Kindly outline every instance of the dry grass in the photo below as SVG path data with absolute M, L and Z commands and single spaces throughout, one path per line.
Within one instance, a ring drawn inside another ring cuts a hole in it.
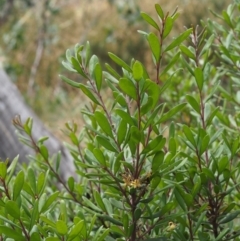
M 0 34 L 5 34 L 9 33 L 18 41 L 14 48 L 11 49 L 8 40 L 6 43 L 0 42 L 5 50 L 5 56 L 15 75 L 15 81 L 19 88 L 26 97 L 28 87 L 29 74 L 35 58 L 36 50 L 39 37 L 39 29 L 46 24 L 44 36 L 45 45 L 37 71 L 35 78 L 35 83 L 34 92 L 31 98 L 27 97 L 26 98 L 30 104 L 43 120 L 50 129 L 58 136 L 62 137 L 60 129 L 64 127 L 64 122 L 74 119 L 82 126 L 80 109 L 85 101 L 84 96 L 61 82 L 57 74 L 61 73 L 76 78 L 68 73 L 62 68 L 60 63 L 63 58 L 66 49 L 73 46 L 77 43 L 84 43 L 89 39 L 95 52 L 103 62 L 110 62 L 106 53 L 109 51 L 115 53 L 124 59 L 129 62 L 132 55 L 150 66 L 151 61 L 151 57 L 147 50 L 144 39 L 137 32 L 138 29 L 150 30 L 146 24 L 140 19 L 138 5 L 142 11 L 148 13 L 156 19 L 156 14 L 154 8 L 154 3 L 160 3 L 164 11 L 168 11 L 172 12 L 178 4 L 181 15 L 176 23 L 175 30 L 178 34 L 183 31 L 185 26 L 200 24 L 200 18 L 205 20 L 211 15 L 208 9 L 211 8 L 220 12 L 232 1 L 216 0 L 217 1 L 197 0 L 164 0 L 158 1 L 140 0 L 138 1 L 130 0 L 121 8 L 121 0 L 116 1 L 117 5 L 110 5 L 108 0 L 73 0 L 75 1 L 66 0 L 56 1 L 48 0 L 58 11 L 57 15 L 50 11 L 43 9 L 44 19 L 41 18 L 41 5 L 46 1 L 38 1 L 38 5 L 27 10 L 15 8 L 15 17 L 10 18 L 9 22 L 0 30 Z M 16 30 L 12 31 L 14 22 Z

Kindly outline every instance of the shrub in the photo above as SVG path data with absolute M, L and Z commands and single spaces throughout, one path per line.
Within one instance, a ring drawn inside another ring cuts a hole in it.
M 140 61 L 132 59 L 130 65 L 112 53 L 108 53 L 111 60 L 123 69 L 120 74 L 107 63 L 104 71 L 97 56 L 91 54 L 89 42 L 84 46 L 76 45 L 74 50 L 67 50 L 64 65 L 67 69 L 85 78 L 87 82 L 77 82 L 62 76 L 63 81 L 80 90 L 89 98 L 90 102 L 82 112 L 85 122 L 84 130 L 79 132 L 75 122 L 66 123 L 66 132 L 72 144 L 68 146 L 75 161 L 76 177 L 71 177 L 65 182 L 58 173 L 60 155 L 50 157 L 43 137 L 37 141 L 32 138 L 31 131 L 33 122 L 29 118 L 24 124 L 18 117 L 14 119 L 21 141 L 35 149 L 37 154 L 29 166 L 23 167 L 15 176 L 14 171 L 17 164 L 17 157 L 8 167 L 7 162 L 1 162 L 0 169 L 2 197 L 0 204 L 0 231 L 2 240 L 45 240 L 50 241 L 113 240 L 124 241 L 149 240 L 189 240 L 210 241 L 239 240 L 239 164 L 239 92 L 234 91 L 239 84 L 239 15 L 240 3 L 236 1 L 219 17 L 224 21 L 222 25 L 209 21 L 208 25 L 199 33 L 197 26 L 186 30 L 174 39 L 169 39 L 168 36 L 178 16 L 177 12 L 164 14 L 160 6 L 156 3 L 155 7 L 159 20 L 159 24 L 145 12 L 140 13 L 145 21 L 153 27 L 153 32 L 149 33 L 139 31 L 148 42 L 153 60 L 151 76 Z M 106 99 L 105 92 L 112 93 L 112 98 Z

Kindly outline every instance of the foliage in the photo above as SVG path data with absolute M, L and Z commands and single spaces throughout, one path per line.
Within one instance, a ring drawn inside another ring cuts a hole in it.
M 65 49 L 73 47 L 76 42 L 84 43 L 90 39 L 92 51 L 96 54 L 103 63 L 108 61 L 107 51 L 113 52 L 127 62 L 133 56 L 141 61 L 151 75 L 151 57 L 148 53 L 147 45 L 143 38 L 139 38 L 137 34 L 133 34 L 140 28 L 148 30 L 148 25 L 144 23 L 139 13 L 139 7 L 148 13 L 154 14 L 154 10 L 148 0 L 131 0 L 127 1 L 121 0 L 83 0 L 79 1 L 73 0 L 45 0 L 41 1 L 25 0 L 0 0 L 0 21 L 0 64 L 7 72 L 20 90 L 27 102 L 39 116 L 58 137 L 62 137 L 58 130 L 58 126 L 62 126 L 70 117 L 75 119 L 76 115 L 66 109 L 66 103 L 71 103 L 79 112 L 80 106 L 75 104 L 78 100 L 74 89 L 62 84 L 58 76 L 59 72 L 76 81 L 79 77 L 65 71 L 59 64 L 64 57 Z M 199 24 L 201 19 L 205 20 L 210 16 L 209 8 L 219 13 L 231 0 L 220 1 L 216 0 L 209 1 L 187 0 L 161 0 L 161 6 L 166 12 L 178 6 L 182 14 L 174 25 L 170 35 L 173 36 L 182 31 L 185 25 L 189 27 L 193 24 Z M 114 69 L 121 70 L 113 63 Z M 57 124 L 51 125 L 52 121 Z M 50 104 L 51 108 L 46 108 Z
M 0 232 L 2 240 L 44 240 L 49 241 L 66 240 L 70 241 L 93 240 L 121 241 L 188 240 L 211 241 L 240 240 L 239 215 L 239 125 L 239 92 L 234 91 L 239 85 L 239 33 L 240 19 L 239 14 L 240 2 L 235 0 L 219 18 L 224 22 L 220 24 L 210 21 L 200 33 L 197 26 L 186 30 L 173 39 L 169 37 L 178 16 L 177 11 L 165 14 L 160 5 L 156 4 L 155 9 L 160 22 L 158 22 L 145 12 L 141 13 L 142 18 L 154 28 L 150 33 L 139 31 L 147 41 L 152 55 L 154 75 L 150 78 L 145 66 L 138 60 L 132 59 L 130 65 L 113 53 L 108 53 L 110 59 L 122 69 L 121 75 L 109 64 L 105 64 L 105 71 L 96 55 L 92 55 L 89 41 L 84 45 L 77 44 L 74 50 L 66 50 L 66 60 L 62 63 L 68 70 L 86 80 L 78 82 L 61 75 L 63 81 L 82 92 L 90 100 L 89 104 L 82 112 L 85 122 L 85 129 L 79 132 L 75 122 L 66 123 L 66 134 L 70 139 L 72 144 L 68 146 L 76 164 L 76 176 L 64 181 L 58 173 L 61 158 L 60 154 L 50 157 L 45 142 L 47 138 L 43 137 L 37 141 L 32 138 L 32 128 L 33 122 L 30 118 L 23 124 L 19 116 L 12 120 L 19 132 L 20 140 L 34 149 L 36 154 L 29 166 L 23 167 L 15 174 L 17 158 L 8 166 L 8 161 L 0 163 L 1 196 L 0 209 Z M 107 101 L 102 97 L 107 91 L 112 94 L 111 100 Z

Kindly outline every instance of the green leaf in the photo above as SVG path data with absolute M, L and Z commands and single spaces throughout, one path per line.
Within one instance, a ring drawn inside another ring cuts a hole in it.
M 177 52 L 176 55 L 174 55 L 164 69 L 160 74 L 160 78 L 167 73 L 170 68 L 171 70 L 171 68 L 178 60 L 180 56 L 180 52 Z M 164 87 L 165 86 L 162 86 L 162 92 Z M 167 82 L 169 81 L 164 81 L 164 84 Z
M 182 61 L 184 66 L 186 67 L 189 72 L 189 74 L 190 72 L 192 76 L 194 76 L 194 72 L 192 68 L 188 62 L 189 61 L 186 61 L 184 57 L 182 57 Z
M 161 180 L 161 177 L 157 176 L 156 176 L 152 178 L 151 181 L 150 185 L 151 187 L 151 191 L 152 191 L 157 188 Z
M 133 76 L 136 81 L 140 81 L 143 76 L 143 69 L 142 65 L 139 61 L 135 61 L 132 70 L 133 68 Z
M 119 86 L 122 91 L 129 96 L 135 100 L 137 100 L 137 95 L 136 88 L 132 81 L 129 79 L 125 78 L 121 78 L 119 81 Z
M 219 110 L 219 106 L 215 108 L 207 118 L 206 122 L 206 126 L 209 126 L 211 123 L 214 117 L 215 117 Z
M 85 95 L 91 99 L 92 101 L 98 105 L 100 105 L 100 103 L 99 102 L 89 89 L 84 85 L 83 84 L 79 84 L 79 87 Z
M 164 104 L 162 103 L 159 105 L 158 105 L 151 115 L 150 118 L 149 117 L 143 129 L 145 130 L 145 129 L 154 123 L 154 120 L 157 115 L 159 111 L 163 106 L 164 109 Z
M 26 133 L 26 134 L 30 136 L 32 132 L 32 128 L 33 122 L 32 118 L 28 118 L 24 124 L 23 126 Z
M 190 58 L 194 60 L 195 59 L 195 55 L 194 54 L 190 49 L 185 46 L 186 45 L 181 44 L 180 47 L 179 47 L 182 52 L 183 53 Z
M 204 81 L 202 69 L 198 67 L 196 69 L 195 67 L 194 73 L 196 81 L 198 87 L 200 92 L 202 91 Z
M 4 237 L 11 238 L 16 241 L 26 241 L 26 237 L 23 237 L 21 233 L 15 229 L 15 230 L 4 225 L 0 225 L 0 232 L 1 236 L 2 234 L 6 236 Z
M 83 51 L 84 47 L 84 45 L 79 46 L 79 44 L 76 44 L 74 48 L 75 57 L 78 61 L 78 62 L 82 64 L 83 63 L 81 53 Z M 71 61 L 71 56 L 67 56 L 69 57 L 67 58 L 70 63 Z
M 50 206 L 50 205 L 54 204 L 53 203 L 57 198 L 59 194 L 59 191 L 57 191 L 55 192 L 49 196 L 49 197 L 43 207 L 41 211 L 41 212 L 45 212 Z
M 48 237 L 44 240 L 47 241 L 61 241 L 59 238 L 55 237 Z
M 145 92 L 147 92 L 148 96 L 152 98 L 153 102 L 152 107 L 153 109 L 159 101 L 160 97 L 160 89 L 159 85 L 156 84 L 156 83 L 149 79 L 148 78 L 145 82 L 143 90 Z
M 20 218 L 20 210 L 16 202 L 12 201 L 13 200 L 8 200 L 6 203 L 5 208 L 7 213 L 13 217 L 13 218 L 18 219 Z
M 113 92 L 113 96 L 116 102 L 121 105 L 121 106 L 126 108 L 127 106 L 126 98 L 125 97 L 122 93 L 117 93 L 119 92 L 115 91 Z
M 132 71 L 132 70 L 129 65 L 128 65 L 121 59 L 112 53 L 110 51 L 108 54 L 111 59 L 117 64 L 122 67 L 126 70 L 131 73 Z
M 4 180 L 6 178 L 7 172 L 7 163 L 5 162 L 0 162 L 0 177 Z
M 223 156 L 218 162 L 218 170 L 219 174 L 223 174 L 222 173 L 224 170 L 229 164 L 230 163 L 228 157 L 227 156 Z
M 40 233 L 36 232 L 33 232 L 32 234 L 31 232 L 30 241 L 42 241 L 42 239 Z
M 155 4 L 155 8 L 157 12 L 159 17 L 163 20 L 164 18 L 164 14 L 162 9 L 160 5 L 159 4 Z
M 230 228 L 226 228 L 224 229 L 223 229 L 214 241 L 218 241 L 222 240 L 222 238 L 226 236 L 231 230 Z
M 208 179 L 215 180 L 215 178 L 213 172 L 208 168 L 202 168 L 202 171 Z
M 168 120 L 180 111 L 185 107 L 186 103 L 181 103 L 183 104 L 180 104 L 174 107 L 168 111 L 168 112 L 161 116 L 161 117 L 157 123 L 162 123 Z
M 107 198 L 103 198 L 103 201 L 107 211 L 108 215 L 111 216 L 113 215 L 113 210 L 112 206 L 110 202 Z
M 38 222 L 39 216 L 39 209 L 38 211 L 39 205 L 38 206 L 39 201 L 37 200 L 35 200 L 33 208 L 31 215 L 31 217 L 30 228 L 31 228 Z
M 132 118 L 130 114 L 120 109 L 116 109 L 115 111 L 117 115 L 118 115 L 130 125 L 130 126 L 135 125 L 137 124 L 135 123 L 133 118 Z
M 59 217 L 62 221 L 67 222 L 68 216 L 67 209 L 67 205 L 66 200 L 62 200 L 64 199 L 60 200 L 60 209 L 59 207 L 60 211 L 60 217 Z
M 72 176 L 70 177 L 69 177 L 67 182 L 68 184 L 68 186 L 71 192 L 73 192 L 75 184 L 74 178 Z
M 38 177 L 37 184 L 37 194 L 40 195 L 42 195 L 40 194 L 44 191 L 48 178 L 49 170 L 45 172 L 41 172 Z
M 34 197 L 35 195 L 35 194 L 32 190 L 30 186 L 27 182 L 24 182 L 23 189 L 23 190 L 31 196 Z
M 95 157 L 99 162 L 101 165 L 105 167 L 106 166 L 106 162 L 105 157 L 103 153 L 100 149 L 95 148 L 93 151 L 93 153 Z
M 41 220 L 50 226 L 50 227 L 55 228 L 56 224 L 55 226 L 55 222 L 52 221 L 46 217 L 42 215 L 40 217 Z
M 86 206 L 92 209 L 97 212 L 102 213 L 102 210 L 97 206 L 90 200 L 87 198 L 83 196 L 84 197 L 82 197 L 84 202 Z
M 112 127 L 111 127 L 107 118 L 102 112 L 98 111 L 97 110 L 94 114 L 95 117 L 98 124 L 103 131 L 104 132 L 111 137 L 113 137 L 112 131 Z
M 169 148 L 170 154 L 171 152 L 174 156 L 176 153 L 176 148 L 177 148 L 175 139 L 172 137 L 169 139 Z
M 71 72 L 75 72 L 76 73 L 77 72 L 73 67 L 71 63 L 70 62 L 72 61 L 68 62 L 62 61 L 62 64 L 65 68 Z
M 164 29 L 163 34 L 163 39 L 167 37 L 171 31 L 173 26 L 173 21 L 172 17 L 168 16 L 166 20 L 165 21 Z
M 152 97 L 148 97 L 147 103 L 146 103 L 142 106 L 141 107 L 140 112 L 141 110 L 141 115 L 144 115 L 149 112 L 152 111 L 153 107 L 152 109 L 154 103 L 153 102 L 153 98 Z
M 194 110 L 199 114 L 201 113 L 200 109 L 200 105 L 193 96 L 189 95 L 186 95 L 186 99 L 187 101 Z
M 169 128 L 169 137 L 172 138 L 170 137 L 174 138 L 175 134 L 175 126 L 173 121 L 172 121 Z
M 16 200 L 18 198 L 21 191 L 23 187 L 24 181 L 24 173 L 25 172 L 21 171 L 17 174 L 17 176 L 14 182 L 13 189 L 13 200 Z
M 147 144 L 147 146 L 143 149 L 142 154 L 146 154 L 152 151 L 157 147 L 158 147 L 159 143 L 161 143 L 161 142 L 163 138 L 163 137 L 164 136 L 160 135 L 158 136 Z
M 128 214 L 124 213 L 122 217 L 122 221 L 124 229 L 125 234 L 128 234 L 129 223 L 129 219 Z
M 188 207 L 192 207 L 191 206 L 193 203 L 193 198 L 191 194 L 187 193 L 183 190 L 181 186 L 177 185 L 176 187 L 179 193 L 182 197 L 185 203 Z
M 32 168 L 30 167 L 28 170 L 27 174 L 27 178 L 31 188 L 36 195 L 36 177 L 34 172 Z
M 40 153 L 44 159 L 44 161 L 47 161 L 49 157 L 49 155 L 47 147 L 44 145 L 40 145 L 39 150 L 40 148 Z
M 87 41 L 85 47 L 85 67 L 89 67 L 88 66 L 90 60 L 91 52 L 91 50 L 89 41 Z
M 61 220 L 58 220 L 56 223 L 56 229 L 58 233 L 62 235 L 66 235 L 68 231 L 68 228 L 65 222 Z
M 154 157 L 152 161 L 152 170 L 153 172 L 157 172 L 163 163 L 164 157 L 164 152 L 162 151 L 157 152 L 154 156 Z
M 94 190 L 94 194 L 93 192 L 94 196 L 94 198 L 98 206 L 99 207 L 103 210 L 102 211 L 106 213 L 107 211 L 103 201 L 98 191 Z
M 73 226 L 70 231 L 68 235 L 68 241 L 71 241 L 72 240 L 80 234 L 83 228 L 84 224 L 84 220 L 82 220 L 80 221 Z
M 127 122 L 123 119 L 122 119 L 118 127 L 117 134 L 117 140 L 119 144 L 122 144 L 126 137 L 127 133 Z
M 187 39 L 192 32 L 192 28 L 187 30 L 175 39 L 172 41 L 173 42 L 169 44 L 164 51 L 165 52 L 166 52 L 178 46 L 186 39 Z
M 80 83 L 74 81 L 62 75 L 59 75 L 60 78 L 65 82 L 73 87 L 78 88 L 80 87 Z
M 150 33 L 148 36 L 148 41 L 153 55 L 156 61 L 156 63 L 158 63 L 160 59 L 161 50 L 160 45 L 161 47 L 160 42 L 158 38 L 154 33 Z
M 204 219 L 206 216 L 205 217 L 206 213 L 207 212 L 202 212 L 196 223 L 196 225 L 193 230 L 193 234 L 195 234 L 198 230 L 198 229 L 202 223 Z
M 157 23 L 147 14 L 143 12 L 141 12 L 141 15 L 144 20 L 152 26 L 159 31 L 160 31 L 160 29 Z
M 89 61 L 89 68 L 88 66 L 89 73 L 92 78 L 95 78 L 95 72 L 94 74 L 95 67 L 99 62 L 99 60 L 97 56 L 96 55 L 92 55 Z
M 9 174 L 7 176 L 6 181 L 8 185 L 11 180 L 14 174 L 16 166 L 17 166 L 19 155 L 15 157 L 10 164 L 8 168 L 8 172 Z M 2 174 L 3 174 L 2 179 L 4 176 L 5 171 L 3 169 Z M 1 167 L 0 168 L 0 173 L 1 171 Z M 0 164 L 0 165 L 3 165 L 1 164 Z M 7 165 L 6 163 L 5 165 Z M 3 162 L 0 162 L 1 163 Z
M 70 62 L 71 62 L 72 52 L 70 49 L 67 49 L 66 51 L 66 55 L 65 53 L 67 61 Z
M 186 204 L 183 198 L 177 189 L 176 190 L 175 188 L 174 193 L 176 200 L 180 206 L 183 210 L 184 211 L 186 211 L 187 210 L 186 205 Z
M 230 27 L 230 28 L 234 29 L 234 27 L 232 23 L 231 19 L 227 12 L 224 10 L 222 11 L 222 15 L 225 21 Z
M 174 202 L 169 202 L 165 205 L 164 205 L 160 212 L 161 214 L 162 215 L 163 215 L 170 212 L 176 207 L 176 203 Z
M 73 132 L 72 131 L 69 135 L 70 138 L 72 142 L 76 147 L 77 145 L 78 147 L 79 143 L 78 139 L 75 133 Z
M 105 63 L 105 65 L 110 75 L 111 74 L 114 78 L 118 79 L 122 78 L 121 77 L 109 64 Z
M 210 74 L 211 68 L 211 64 L 208 62 L 204 65 L 203 74 L 203 78 L 204 80 L 208 80 L 210 77 L 211 79 Z
M 135 209 L 134 214 L 134 220 L 136 220 L 140 219 L 140 218 L 142 214 L 142 210 L 140 208 L 136 208 L 138 209 Z
M 114 164 L 113 171 L 114 169 L 114 174 L 117 174 L 118 170 L 119 171 L 121 164 L 121 160 L 125 159 L 124 158 L 123 152 L 120 152 L 116 158 Z
M 110 225 L 110 231 L 114 233 L 121 234 L 119 235 L 124 236 L 124 234 L 123 230 L 119 227 L 115 225 Z
M 122 202 L 117 200 L 113 198 L 110 198 L 109 200 L 112 205 L 113 206 L 119 209 L 124 210 L 125 210 L 125 208 Z
M 194 186 L 191 192 L 191 193 L 193 197 L 194 199 L 195 197 L 198 193 L 201 188 L 201 179 L 198 175 L 195 181 L 194 179 Z
M 201 143 L 200 151 L 200 155 L 204 153 L 208 147 L 210 140 L 210 139 L 209 135 L 206 135 L 203 139 Z
M 110 231 L 110 229 L 106 229 L 101 235 L 97 237 L 97 241 L 101 241 L 108 240 L 106 238 Z
M 100 91 L 102 84 L 102 68 L 100 64 L 98 62 L 95 66 L 94 71 L 94 75 L 96 83 L 96 84 L 98 91 Z
M 86 74 L 84 72 L 81 66 L 80 65 L 80 64 L 76 58 L 72 57 L 71 58 L 71 62 L 74 68 L 79 74 L 85 78 L 88 78 Z
M 160 236 L 156 238 L 149 238 L 143 240 L 145 241 L 166 241 L 170 240 L 165 237 L 161 236 Z
M 131 137 L 130 137 L 132 141 L 136 143 L 137 144 L 141 142 L 141 133 L 139 129 L 135 126 L 132 126 L 130 129 L 130 131 Z
M 102 146 L 108 150 L 114 152 L 118 152 L 109 141 L 109 140 L 100 136 L 96 136 L 96 141 Z
M 40 137 L 37 142 L 39 145 L 42 145 L 45 141 L 49 139 L 49 137 L 47 136 L 42 136 L 44 137 Z

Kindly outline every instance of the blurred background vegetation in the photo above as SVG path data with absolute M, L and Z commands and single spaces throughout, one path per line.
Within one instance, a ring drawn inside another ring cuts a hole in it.
M 103 64 L 107 62 L 114 66 L 108 57 L 107 52 L 112 52 L 119 56 L 129 63 L 132 57 L 139 60 L 149 67 L 151 73 L 151 57 L 144 37 L 136 32 L 140 29 L 148 32 L 148 27 L 139 15 L 141 10 L 156 18 L 154 4 L 159 2 L 164 10 L 173 12 L 177 5 L 181 13 L 175 25 L 175 32 L 180 33 L 184 30 L 184 26 L 201 25 L 201 20 L 206 21 L 209 17 L 213 17 L 209 9 L 219 14 L 232 0 L 163 0 L 159 1 L 143 0 L 30 0 L 0 0 L 0 64 L 7 72 L 18 87 L 27 102 L 56 136 L 62 136 L 60 129 L 63 128 L 65 122 L 72 119 L 81 125 L 80 110 L 84 103 L 84 98 L 79 91 L 70 88 L 59 79 L 59 73 L 70 76 L 61 64 L 65 57 L 65 49 L 73 47 L 77 43 L 84 44 L 89 39 L 92 48 L 92 52 L 97 55 Z

